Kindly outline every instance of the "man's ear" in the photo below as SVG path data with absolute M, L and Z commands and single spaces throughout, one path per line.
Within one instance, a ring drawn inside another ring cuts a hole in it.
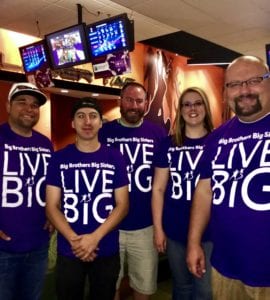
M 10 109 L 11 105 L 10 102 L 6 102 L 6 110 L 9 114 L 10 113 Z
M 149 112 L 150 108 L 149 100 L 147 99 L 146 98 L 145 108 L 144 112 L 145 114 Z

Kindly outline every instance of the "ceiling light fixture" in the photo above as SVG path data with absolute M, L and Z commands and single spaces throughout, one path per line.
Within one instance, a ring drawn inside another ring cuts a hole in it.
M 208 65 L 225 66 L 229 65 L 231 61 L 230 61 L 226 59 L 217 59 L 209 58 L 205 59 L 206 58 L 202 59 L 188 59 L 187 61 L 187 65 L 199 66 Z

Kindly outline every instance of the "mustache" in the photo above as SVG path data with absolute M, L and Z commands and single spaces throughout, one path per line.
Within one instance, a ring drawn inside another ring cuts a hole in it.
M 248 94 L 240 95 L 236 97 L 235 96 L 235 101 L 240 101 L 244 99 L 248 99 L 246 98 L 252 99 L 259 100 L 259 96 L 258 94 L 254 94 L 250 93 Z
M 138 113 L 140 111 L 137 109 L 129 109 L 125 112 L 133 112 Z

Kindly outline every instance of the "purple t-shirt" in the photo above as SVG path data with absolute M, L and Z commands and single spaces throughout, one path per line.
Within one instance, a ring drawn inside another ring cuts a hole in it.
M 25 137 L 18 135 L 11 130 L 9 125 L 6 123 L 0 126 L 0 167 L 1 173 L 0 188 L 1 192 L 0 215 L 0 229 L 12 238 L 10 242 L 0 239 L 0 250 L 15 253 L 25 252 L 39 249 L 47 245 L 49 238 L 48 231 L 43 229 L 46 221 L 45 212 L 45 178 L 50 157 L 53 150 L 52 145 L 48 138 L 33 130 L 32 137 Z
M 152 225 L 151 202 L 152 178 L 154 169 L 153 164 L 153 156 L 160 141 L 166 134 L 165 129 L 149 121 L 144 120 L 140 127 L 126 127 L 121 125 L 117 120 L 105 123 L 99 133 L 99 137 L 102 143 L 118 148 L 125 157 L 129 179 L 129 192 L 130 206 L 128 215 L 121 224 L 120 228 L 123 230 L 135 230 L 144 228 Z
M 163 216 L 163 228 L 166 234 L 169 238 L 185 244 L 187 243 L 187 239 L 190 211 L 192 198 L 195 188 L 200 176 L 198 170 L 198 166 L 203 153 L 205 137 L 196 139 L 185 138 L 184 146 L 175 146 L 170 135 L 162 141 L 160 148 L 155 157 L 155 166 L 161 168 L 169 168 L 170 173 L 166 190 L 164 197 Z M 207 230 L 207 234 L 204 235 L 204 241 L 209 240 L 209 234 Z
M 270 286 L 270 258 L 269 254 L 270 246 L 270 128 L 270 114 L 255 122 L 245 123 L 240 121 L 236 116 L 213 132 L 208 139 L 202 161 L 201 178 L 211 178 L 211 186 L 213 192 L 211 218 L 211 232 L 214 245 L 212 256 L 212 264 L 223 275 L 232 278 L 238 279 L 251 286 Z
M 103 144 L 97 151 L 90 153 L 80 152 L 73 143 L 54 153 L 48 169 L 47 180 L 47 184 L 59 187 L 61 188 L 61 210 L 64 214 L 67 221 L 74 231 L 78 234 L 90 233 L 97 229 L 106 219 L 115 206 L 114 190 L 128 184 L 128 180 L 126 170 L 126 166 L 123 157 L 120 152 L 115 149 L 111 149 Z M 115 254 L 119 251 L 118 236 L 118 230 L 114 229 L 103 238 L 99 244 L 98 256 L 110 256 Z M 75 257 L 67 240 L 60 234 L 58 234 L 58 253 L 64 256 Z

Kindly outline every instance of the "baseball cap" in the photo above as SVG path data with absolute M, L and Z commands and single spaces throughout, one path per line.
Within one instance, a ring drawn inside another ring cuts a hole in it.
M 34 84 L 26 82 L 20 82 L 22 83 L 17 83 L 13 84 L 9 92 L 8 96 L 8 100 L 9 102 L 15 97 L 19 95 L 31 95 L 37 98 L 39 102 L 40 106 L 44 104 L 47 100 L 47 99 L 46 95 L 39 90 Z
M 96 110 L 99 114 L 101 119 L 102 117 L 102 111 L 100 106 L 98 102 L 95 98 L 88 97 L 84 97 L 75 102 L 75 103 L 72 109 L 71 114 L 72 118 L 74 118 L 76 112 L 81 108 L 92 108 Z

